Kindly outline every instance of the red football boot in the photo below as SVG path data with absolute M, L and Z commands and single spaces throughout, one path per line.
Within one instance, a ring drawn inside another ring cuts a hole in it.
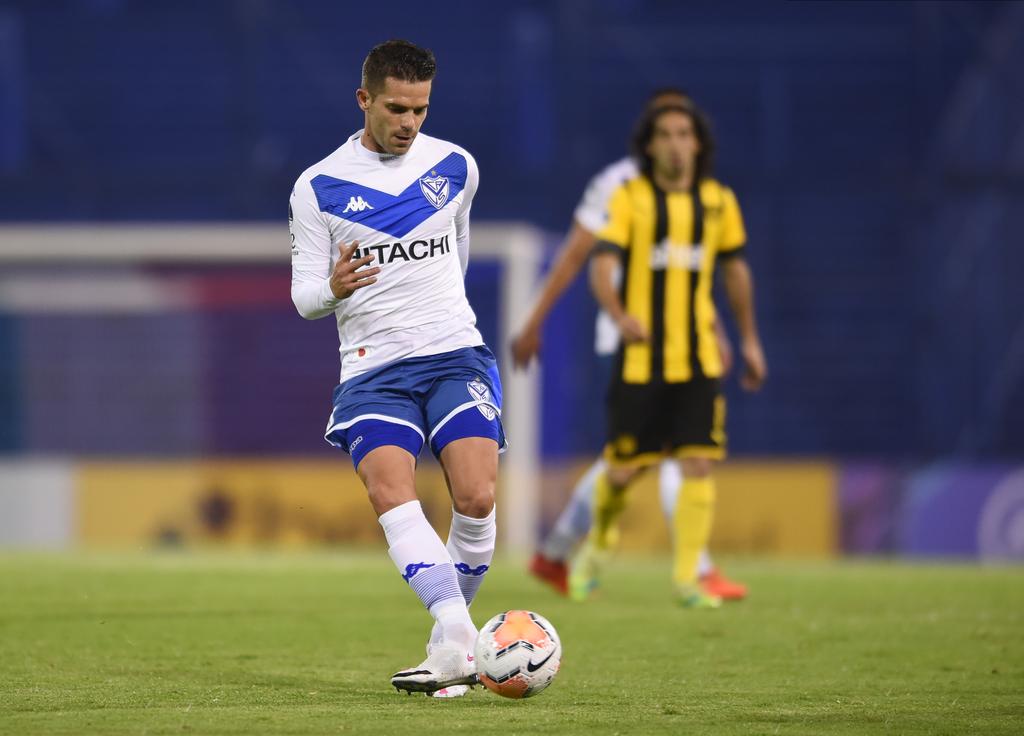
M 708 594 L 726 600 L 736 601 L 743 600 L 747 595 L 748 590 L 746 585 L 729 580 L 719 571 L 717 567 L 713 567 L 708 573 L 700 577 L 699 581 L 702 589 Z
M 532 559 L 529 566 L 529 570 L 535 577 L 551 586 L 559 593 L 564 596 L 568 594 L 568 569 L 565 561 L 553 560 L 545 557 L 538 551 Z

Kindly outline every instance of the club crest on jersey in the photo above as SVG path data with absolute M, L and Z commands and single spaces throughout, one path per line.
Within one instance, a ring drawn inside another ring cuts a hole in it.
M 492 402 L 490 391 L 486 384 L 479 379 L 475 379 L 467 383 L 467 387 L 471 396 L 478 401 Z M 495 420 L 497 414 L 493 407 L 488 404 L 481 403 L 477 407 L 481 414 L 489 421 Z
M 432 171 L 430 176 L 426 176 L 419 180 L 420 189 L 427 200 L 437 209 L 441 209 L 448 200 L 449 192 L 449 178 L 437 175 L 436 171 Z

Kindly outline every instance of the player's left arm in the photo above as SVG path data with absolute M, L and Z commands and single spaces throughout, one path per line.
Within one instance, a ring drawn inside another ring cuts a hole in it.
M 604 309 L 616 324 L 625 343 L 647 342 L 650 337 L 648 328 L 635 317 L 627 312 L 620 298 L 614 275 L 621 264 L 623 255 L 630 246 L 632 207 L 628 184 L 623 184 L 613 192 L 608 202 L 606 226 L 596 235 L 597 241 L 593 249 L 590 271 L 590 283 L 592 292 L 599 305 Z
M 756 322 L 753 290 L 753 279 L 748 263 L 744 257 L 738 255 L 725 259 L 721 266 L 724 287 L 740 336 L 740 350 L 745 365 L 740 380 L 742 387 L 755 392 L 762 386 L 767 375 L 767 367 Z
M 607 241 L 599 241 L 595 247 L 591 261 L 590 282 L 592 292 L 599 305 L 604 309 L 617 325 L 625 343 L 647 342 L 650 338 L 647 329 L 634 317 L 625 310 L 614 282 L 614 275 L 621 263 L 620 246 Z
M 718 265 L 722 274 L 723 284 L 740 337 L 740 352 L 744 362 L 744 367 L 740 379 L 741 386 L 748 391 L 757 391 L 763 384 L 767 375 L 767 366 L 757 326 L 754 303 L 754 292 L 753 277 L 744 254 L 746 235 L 740 211 L 735 196 L 729 188 L 723 188 L 723 219 L 722 242 L 718 256 Z
M 470 212 L 473 198 L 477 190 L 479 181 L 479 170 L 473 157 L 466 153 L 467 170 L 466 181 L 463 191 L 463 197 L 455 216 L 456 240 L 457 252 L 464 277 L 468 269 L 470 238 Z

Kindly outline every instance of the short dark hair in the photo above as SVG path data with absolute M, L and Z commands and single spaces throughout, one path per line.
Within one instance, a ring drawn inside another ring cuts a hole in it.
M 392 39 L 372 48 L 365 59 L 362 68 L 362 87 L 373 93 L 380 91 L 388 77 L 408 82 L 431 81 L 436 73 L 436 59 L 429 49 L 422 48 L 406 40 Z
M 645 175 L 650 176 L 653 169 L 653 159 L 646 150 L 653 136 L 656 123 L 662 115 L 672 112 L 682 113 L 691 118 L 701 149 L 697 155 L 694 180 L 694 184 L 712 175 L 715 149 L 715 142 L 710 122 L 701 109 L 692 103 L 687 104 L 673 103 L 649 109 L 642 114 L 635 127 L 630 143 L 630 152 Z

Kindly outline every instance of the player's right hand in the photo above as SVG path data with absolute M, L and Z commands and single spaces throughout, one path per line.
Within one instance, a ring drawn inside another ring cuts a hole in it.
M 622 336 L 623 341 L 628 344 L 648 342 L 650 338 L 645 327 L 635 318 L 629 314 L 625 314 L 617 320 L 617 325 Z
M 353 260 L 353 256 L 359 245 L 357 240 L 348 245 L 343 242 L 339 243 L 339 250 L 340 256 L 335 265 L 329 280 L 332 292 L 336 298 L 345 299 L 352 295 L 356 290 L 377 282 L 376 276 L 380 271 L 379 267 L 368 268 L 357 270 L 368 265 L 373 259 L 374 255 L 368 255 Z
M 762 346 L 756 337 L 742 341 L 741 350 L 744 361 L 744 370 L 740 380 L 741 387 L 748 391 L 758 391 L 764 383 L 767 376 L 767 365 Z
M 519 334 L 514 337 L 511 343 L 511 349 L 514 367 L 518 369 L 526 369 L 534 357 L 538 355 L 541 345 L 541 339 L 540 330 L 532 328 L 528 326 L 522 330 Z

